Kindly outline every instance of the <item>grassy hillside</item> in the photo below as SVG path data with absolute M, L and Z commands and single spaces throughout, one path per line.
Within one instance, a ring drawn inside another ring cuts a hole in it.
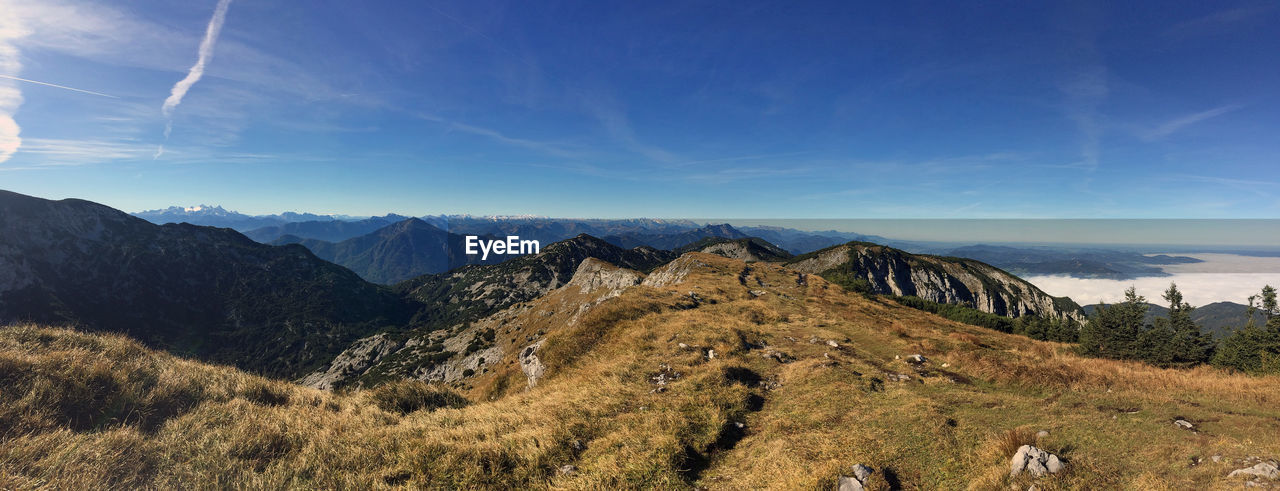
M 690 254 L 649 274 L 649 280 L 598 303 L 569 306 L 567 294 L 551 295 L 517 305 L 495 331 L 496 343 L 520 346 L 536 341 L 544 372 L 531 389 L 517 348 L 450 388 L 403 382 L 355 392 L 326 393 L 152 352 L 125 338 L 27 326 L 0 328 L 0 487 L 190 487 L 193 483 L 250 488 L 490 487 L 625 488 L 830 488 L 857 463 L 877 468 L 870 488 L 1025 489 L 1034 482 L 1028 475 L 1009 482 L 1009 460 L 1019 445 L 1032 442 L 1067 461 L 1066 472 L 1034 481 L 1040 489 L 1197 489 L 1239 486 L 1245 481 L 1225 476 L 1251 458 L 1280 456 L 1280 379 L 1232 375 L 1209 368 L 1165 371 L 1137 363 L 1079 358 L 1068 347 L 957 323 L 894 303 L 846 293 L 833 283 L 768 264 L 750 265 L 713 255 Z M 918 367 L 904 361 L 917 352 L 929 360 Z M 1175 417 L 1195 423 L 1195 432 L 1174 426 Z M 464 408 L 446 389 L 471 400 Z

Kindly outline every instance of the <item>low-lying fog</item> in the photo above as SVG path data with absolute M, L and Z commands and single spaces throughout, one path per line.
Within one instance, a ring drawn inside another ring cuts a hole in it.
M 1112 303 L 1122 300 L 1125 289 L 1132 286 L 1151 303 L 1164 304 L 1161 295 L 1171 282 L 1176 283 L 1187 302 L 1194 306 L 1223 301 L 1245 304 L 1249 296 L 1257 294 L 1265 284 L 1280 288 L 1280 257 L 1257 257 L 1228 254 L 1183 254 L 1174 255 L 1195 257 L 1205 262 L 1163 266 L 1163 270 L 1172 276 L 1156 277 L 1145 277 L 1127 280 L 1077 278 L 1065 276 L 1029 276 L 1024 278 L 1053 296 L 1068 296 L 1081 305 L 1103 302 Z

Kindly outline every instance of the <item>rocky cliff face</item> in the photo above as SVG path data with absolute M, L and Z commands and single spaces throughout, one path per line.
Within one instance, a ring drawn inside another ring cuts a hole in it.
M 640 283 L 645 276 L 640 273 L 615 266 L 595 258 L 587 258 L 581 263 L 566 287 L 577 287 L 583 295 L 603 291 L 608 296 L 614 296 L 620 293 L 623 289 Z
M 413 321 L 419 327 L 445 327 L 480 318 L 517 303 L 531 300 L 568 283 L 582 262 L 588 258 L 594 258 L 619 266 L 644 272 L 672 259 L 673 253 L 646 247 L 624 249 L 586 234 L 546 246 L 539 254 L 520 257 L 497 264 L 468 266 L 445 273 L 423 276 L 397 284 L 395 289 L 412 299 L 422 303 L 424 307 Z
M 969 259 L 910 254 L 900 250 L 873 244 L 852 242 L 797 257 L 786 265 L 799 272 L 818 274 L 845 287 L 865 288 L 874 293 L 918 297 L 935 302 L 970 306 L 984 312 L 1010 317 L 1033 315 L 1054 318 L 1070 318 L 1083 322 L 1084 316 L 1079 306 L 1069 299 L 1052 297 L 1026 281 L 989 265 Z

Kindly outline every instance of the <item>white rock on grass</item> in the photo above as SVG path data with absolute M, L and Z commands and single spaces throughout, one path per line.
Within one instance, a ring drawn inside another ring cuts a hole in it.
M 1231 472 L 1227 477 L 1246 476 L 1256 476 L 1274 480 L 1280 478 L 1280 470 L 1275 463 L 1269 462 L 1263 462 L 1247 468 L 1238 469 Z
M 1034 477 L 1041 477 L 1047 474 L 1054 474 L 1060 472 L 1065 466 L 1057 456 L 1031 445 L 1022 445 L 1011 461 L 1010 478 L 1018 476 L 1023 472 L 1028 472 Z
M 840 476 L 838 479 L 838 491 L 863 491 L 875 469 L 863 464 L 853 465 L 853 476 Z

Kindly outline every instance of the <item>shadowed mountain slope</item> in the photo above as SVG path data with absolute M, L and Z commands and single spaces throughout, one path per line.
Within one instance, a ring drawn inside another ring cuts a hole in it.
M 408 321 L 413 306 L 387 289 L 366 282 L 348 270 L 317 258 L 301 246 L 274 247 L 257 243 L 232 230 L 183 224 L 156 225 L 105 206 L 81 200 L 50 201 L 0 190 L 0 323 L 18 321 L 75 324 L 87 329 L 126 333 L 156 347 L 274 375 L 294 376 L 330 359 L 357 337 Z
M 280 237 L 273 244 L 296 243 L 305 246 L 319 257 L 351 269 L 368 281 L 384 284 L 395 283 L 426 274 L 444 272 L 464 265 L 482 263 L 481 255 L 469 255 L 465 253 L 465 237 L 447 232 L 416 218 L 410 218 L 381 228 L 371 233 L 336 243 L 290 236 Z M 512 257 L 502 255 L 491 255 L 485 263 L 497 263 Z

